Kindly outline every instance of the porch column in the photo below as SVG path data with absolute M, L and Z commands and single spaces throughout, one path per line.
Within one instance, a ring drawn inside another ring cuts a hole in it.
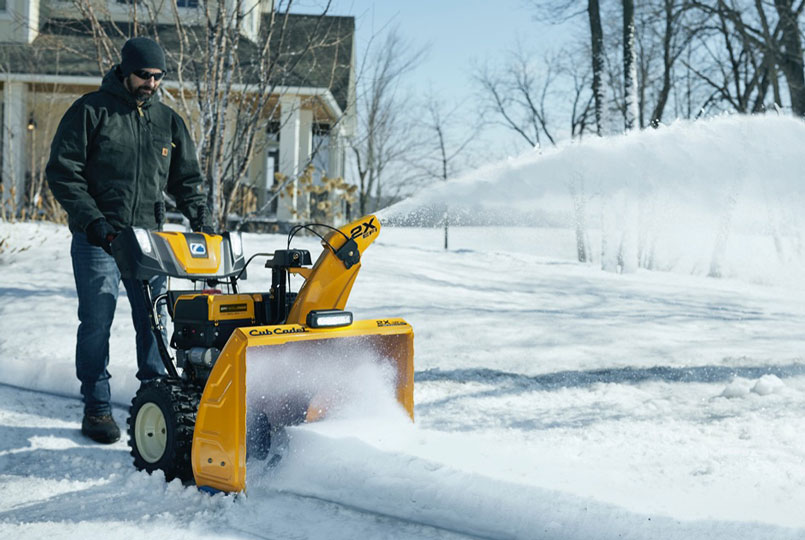
M 339 177 L 344 178 L 344 157 L 346 146 L 345 142 L 346 138 L 342 128 L 340 126 L 331 132 L 329 143 L 329 157 L 328 161 L 329 165 L 328 176 L 332 178 Z
M 26 84 L 18 82 L 5 82 L 4 91 L 3 127 L 2 140 L 2 165 L 3 203 L 11 197 L 12 186 L 15 191 L 15 207 L 19 208 L 23 199 L 25 184 L 25 161 L 27 124 L 26 119 L 27 108 L 26 103 Z
M 300 129 L 299 148 L 300 172 L 304 172 L 304 169 L 311 163 L 312 145 L 312 136 L 313 114 L 313 110 L 300 110 Z M 298 202 L 298 210 L 300 216 L 304 216 L 307 221 L 310 221 L 310 193 L 305 191 L 301 196 Z
M 301 117 L 300 112 L 301 102 L 298 96 L 281 96 L 280 101 L 280 126 L 279 149 L 279 172 L 286 176 L 290 181 L 283 190 L 285 196 L 280 198 L 277 208 L 277 219 L 281 221 L 294 221 L 298 218 L 296 214 L 298 210 L 296 188 L 298 184 L 298 176 L 300 172 L 300 131 Z M 288 195 L 287 189 L 292 189 L 292 193 Z
M 329 146 L 328 150 L 329 154 L 328 165 L 328 176 L 332 178 L 344 178 L 345 174 L 345 156 L 347 144 L 347 138 L 343 126 L 337 126 L 330 134 Z M 338 205 L 338 212 L 343 216 L 338 224 L 339 226 L 347 221 L 348 207 L 346 200 L 341 199 L 336 199 L 331 193 L 331 202 Z

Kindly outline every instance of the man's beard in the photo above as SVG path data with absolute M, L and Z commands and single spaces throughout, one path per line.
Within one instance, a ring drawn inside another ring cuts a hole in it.
M 150 88 L 144 84 L 134 88 L 132 84 L 131 76 L 127 77 L 129 78 L 124 79 L 125 86 L 133 96 L 137 102 L 144 102 L 152 96 L 156 90 L 155 88 Z
M 137 101 L 144 101 L 150 98 L 154 94 L 154 90 L 145 86 L 137 87 L 133 93 Z

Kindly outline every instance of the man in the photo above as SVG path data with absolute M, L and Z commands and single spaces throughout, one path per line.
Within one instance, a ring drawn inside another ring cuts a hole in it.
M 159 230 L 165 217 L 163 190 L 173 196 L 179 209 L 189 218 L 193 230 L 208 229 L 205 193 L 193 143 L 181 117 L 158 99 L 157 90 L 166 72 L 165 55 L 159 44 L 149 38 L 138 37 L 128 40 L 122 48 L 121 62 L 107 73 L 99 90 L 80 97 L 65 113 L 54 137 L 46 173 L 51 190 L 67 213 L 72 234 L 71 254 L 78 299 L 79 326 L 77 334 L 76 367 L 84 403 L 82 433 L 97 442 L 112 443 L 119 439 L 120 431 L 111 414 L 109 378 L 109 336 L 119 289 L 120 274 L 111 253 L 111 242 L 119 231 L 129 225 Z M 137 377 L 142 381 L 163 375 L 165 371 L 148 319 L 148 311 L 136 280 L 124 280 L 136 333 Z M 150 281 L 156 295 L 165 291 L 165 278 L 155 278 Z

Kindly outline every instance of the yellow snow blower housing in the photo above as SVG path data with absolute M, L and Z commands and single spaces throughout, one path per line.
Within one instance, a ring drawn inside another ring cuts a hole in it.
M 413 420 L 413 330 L 400 317 L 354 321 L 351 313 L 344 309 L 361 264 L 361 254 L 377 237 L 381 226 L 375 216 L 368 216 L 321 237 L 323 250 L 314 265 L 307 250 L 289 249 L 292 236 L 303 228 L 316 232 L 317 226 L 296 226 L 289 235 L 289 247 L 245 261 L 239 233 L 217 235 L 125 229 L 113 242 L 113 253 L 123 276 L 141 280 L 146 302 L 153 307 L 150 318 L 168 376 L 143 384 L 131 404 L 129 423 L 130 444 L 135 466 L 148 471 L 163 470 L 168 478 L 194 479 L 197 485 L 225 491 L 242 491 L 246 487 L 246 460 L 266 457 L 272 435 L 284 426 L 317 420 L 361 392 L 362 379 L 369 368 L 385 384 Z M 238 284 L 251 260 L 264 255 L 273 277 L 270 289 L 256 293 L 238 293 Z M 202 285 L 192 290 L 170 290 L 153 298 L 148 279 L 156 274 L 180 278 Z M 174 323 L 170 346 L 177 351 L 175 360 L 171 356 L 163 336 L 166 329 L 158 313 L 163 302 Z M 297 294 L 290 291 L 290 275 L 300 276 L 305 280 Z

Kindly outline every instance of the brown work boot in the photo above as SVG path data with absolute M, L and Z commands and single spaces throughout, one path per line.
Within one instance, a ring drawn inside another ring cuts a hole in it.
M 120 437 L 120 430 L 110 413 L 97 415 L 85 414 L 83 418 L 81 430 L 82 434 L 97 442 L 104 444 L 110 444 L 116 442 Z

